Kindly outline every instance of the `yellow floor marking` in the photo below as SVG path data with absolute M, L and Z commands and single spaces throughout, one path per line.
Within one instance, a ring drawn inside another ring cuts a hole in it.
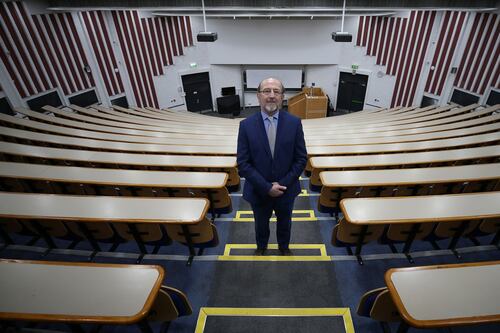
M 315 215 L 314 210 L 293 210 L 292 215 L 292 221 L 308 222 L 312 222 L 317 221 L 317 219 Z M 248 211 L 240 210 L 236 212 L 236 215 L 232 222 L 254 222 L 253 213 L 254 212 L 250 210 Z M 275 216 L 273 215 L 270 220 L 272 222 L 276 222 L 277 220 Z M 295 214 L 306 214 L 309 216 L 296 216 L 294 217 Z M 248 215 L 252 217 L 241 217 L 245 215 Z
M 244 255 L 231 255 L 230 252 L 234 249 L 256 249 L 256 244 L 226 244 L 223 255 L 218 257 L 218 260 L 223 261 L 331 261 L 331 257 L 327 255 L 325 244 L 290 244 L 289 247 L 291 250 L 304 249 L 312 249 L 320 251 L 320 255 L 312 255 L 308 256 L 300 255 L 285 256 L 277 255 L 266 255 L 262 256 Z M 278 244 L 269 244 L 267 249 L 278 249 Z
M 298 195 L 301 196 L 309 196 L 309 194 L 306 189 L 302 189 L 300 194 Z
M 195 333 L 203 333 L 205 328 L 206 322 L 208 316 L 229 316 L 262 317 L 342 317 L 344 322 L 345 333 L 355 333 L 349 308 L 229 308 L 207 307 L 202 307 L 200 310 L 195 331 Z

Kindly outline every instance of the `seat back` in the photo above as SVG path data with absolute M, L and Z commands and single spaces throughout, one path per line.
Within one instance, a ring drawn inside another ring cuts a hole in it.
M 227 188 L 223 187 L 225 188 L 213 189 L 209 190 L 205 189 L 192 189 L 191 192 L 194 197 L 206 198 L 210 200 L 210 204 L 213 205 L 214 210 L 231 210 L 232 204 Z M 211 191 L 209 196 L 208 191 Z
M 172 299 L 167 292 L 167 291 L 160 289 L 154 302 L 148 314 L 148 321 L 164 322 L 168 322 L 173 320 L 179 317 L 179 313 Z
M 389 290 L 385 290 L 380 293 L 376 298 L 371 309 L 370 313 L 370 317 L 375 320 L 383 322 L 398 322 L 402 320 L 397 309 L 390 295 Z
M 82 238 L 86 238 L 86 236 L 81 229 L 81 224 L 85 227 L 92 237 L 94 239 L 100 241 L 104 241 L 114 239 L 115 233 L 110 224 L 105 222 L 75 222 L 71 221 L 66 223 L 68 229 L 74 234 Z
M 159 224 L 153 223 L 136 223 L 135 226 L 141 238 L 142 242 L 153 242 L 161 240 L 164 236 L 161 228 Z M 128 223 L 114 223 L 113 225 L 116 231 L 120 237 L 126 240 L 134 240 L 134 236 L 130 230 Z
M 17 219 L 11 218 L 3 218 L 1 219 L 0 220 L 0 228 L 2 228 L 7 234 L 14 233 L 19 233 L 28 232 L 28 231 Z M 34 234 L 30 230 L 29 234 Z
M 380 288 L 374 289 L 367 292 L 362 296 L 358 304 L 358 306 L 356 312 L 358 315 L 366 317 L 370 317 L 370 313 L 374 303 L 376 299 L 379 294 L 387 289 L 386 287 L 382 287 Z
M 49 236 L 57 238 L 67 238 L 70 234 L 69 230 L 63 222 L 56 220 L 29 220 L 25 224 L 29 229 L 35 233 L 40 235 L 39 228 L 35 225 L 37 225 Z
M 169 322 L 179 317 L 192 314 L 192 308 L 186 295 L 179 290 L 168 286 L 161 286 L 161 287 L 151 309 L 148 314 L 148 321 L 152 321 Z
M 439 238 L 453 238 L 460 227 L 462 223 L 467 221 L 451 221 L 449 222 L 441 222 L 437 224 L 434 230 L 434 235 Z M 472 232 L 479 224 L 481 220 L 473 220 L 468 222 L 468 226 L 464 229 L 463 235 L 466 235 Z
M 320 199 L 319 197 L 318 204 L 321 211 L 325 211 L 329 209 L 338 209 L 341 200 L 345 198 L 354 198 L 359 196 L 363 188 L 355 187 L 337 187 L 335 188 L 323 186 L 321 189 Z M 322 207 L 326 207 L 328 209 L 322 209 Z
M 488 234 L 492 234 L 496 233 L 500 231 L 500 218 L 495 218 L 493 219 L 486 219 L 481 222 L 479 226 L 479 230 L 483 233 Z
M 217 230 L 211 226 L 212 225 L 206 217 L 203 220 L 196 224 L 186 226 L 191 236 L 191 240 L 194 245 L 206 243 L 213 240 L 215 236 L 213 232 Z M 187 243 L 186 235 L 185 235 L 181 224 L 166 224 L 167 233 L 171 239 L 185 244 Z
M 406 241 L 415 224 L 411 223 L 399 223 L 395 224 L 390 224 L 386 235 L 389 240 L 394 241 Z M 434 227 L 434 223 L 420 223 L 416 231 L 414 239 L 422 239 L 426 237 L 432 233 Z
M 239 187 L 240 183 L 240 178 L 238 174 L 238 171 L 236 167 L 232 168 L 229 168 L 222 171 L 225 172 L 228 174 L 228 178 L 226 184 L 227 187 L 236 189 L 237 188 Z
M 172 287 L 168 286 L 162 286 L 161 289 L 165 291 L 166 291 L 173 301 L 179 314 L 179 316 L 185 316 L 189 315 L 193 313 L 192 307 L 186 295 L 181 291 Z
M 342 218 L 339 223 L 335 226 L 334 230 L 335 234 L 332 234 L 332 245 L 337 246 L 336 243 L 337 240 L 343 243 L 353 245 L 357 243 L 359 236 L 362 232 L 363 226 L 358 225 L 350 223 L 344 218 Z M 376 240 L 382 236 L 384 229 L 384 225 L 369 225 L 366 230 L 363 240 L 363 244 Z M 336 239 L 334 241 L 334 235 Z

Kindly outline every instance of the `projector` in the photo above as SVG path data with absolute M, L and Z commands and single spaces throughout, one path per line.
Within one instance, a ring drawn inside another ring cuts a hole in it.
M 332 35 L 332 39 L 336 42 L 351 42 L 352 40 L 352 35 L 346 32 L 333 32 Z
M 213 42 L 217 40 L 217 33 L 215 32 L 199 32 L 197 36 L 197 41 L 200 42 Z

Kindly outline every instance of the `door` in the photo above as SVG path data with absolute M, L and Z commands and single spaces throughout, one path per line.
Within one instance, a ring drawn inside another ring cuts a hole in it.
M 185 93 L 185 97 L 187 110 L 194 112 L 198 112 L 208 110 L 213 111 L 213 106 L 210 83 L 209 76 L 209 72 L 201 72 L 203 73 L 190 74 L 182 76 L 183 89 Z
M 348 112 L 359 111 L 363 109 L 365 99 L 368 77 L 367 75 L 357 74 L 353 75 L 352 73 L 340 72 L 339 86 L 338 90 L 337 101 L 337 111 L 346 111 Z

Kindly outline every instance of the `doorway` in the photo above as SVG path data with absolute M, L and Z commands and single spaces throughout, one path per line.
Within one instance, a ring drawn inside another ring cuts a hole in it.
M 358 111 L 362 110 L 364 105 L 367 85 L 368 79 L 368 75 L 358 74 L 353 75 L 352 73 L 344 72 L 340 72 L 339 85 L 337 97 L 337 111 L 346 112 L 351 112 Z
M 208 72 L 202 72 L 200 73 L 182 75 L 182 79 L 183 89 L 185 93 L 186 106 L 188 111 L 195 112 L 199 112 L 208 110 L 213 111 L 213 104 L 211 92 L 210 81 Z

